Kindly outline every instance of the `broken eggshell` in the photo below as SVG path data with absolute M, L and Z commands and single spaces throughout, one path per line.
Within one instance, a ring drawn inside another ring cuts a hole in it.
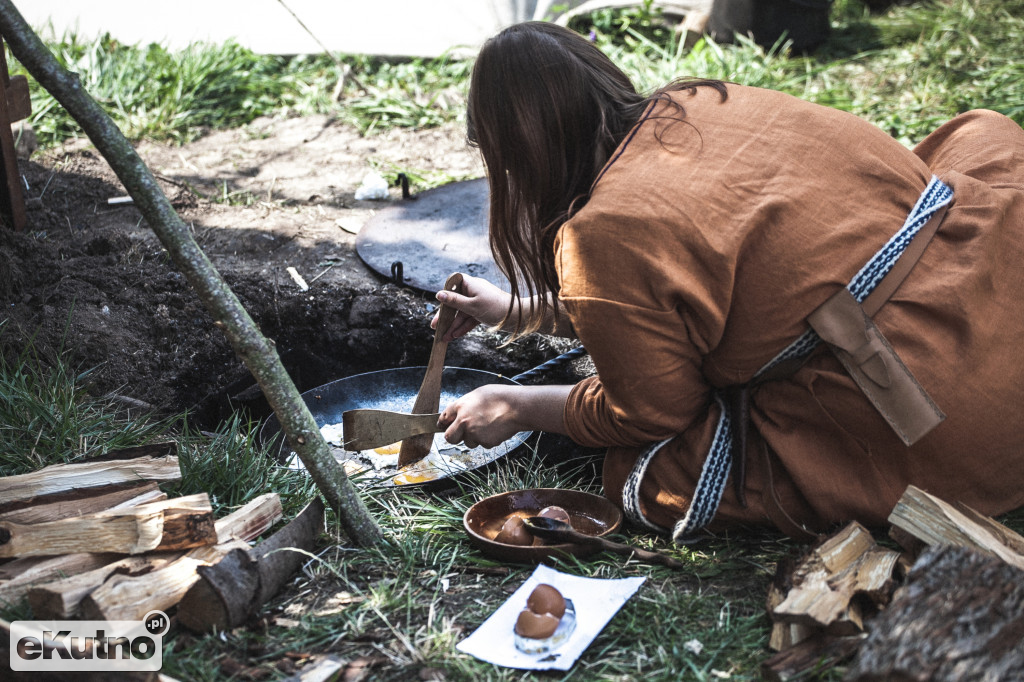
M 561 619 L 547 613 L 537 614 L 525 608 L 519 615 L 514 630 L 516 635 L 526 639 L 540 640 L 550 638 L 557 629 Z
M 574 606 L 571 600 L 565 599 L 557 589 L 547 584 L 539 584 L 527 599 L 526 607 L 518 616 L 514 630 L 514 641 L 517 649 L 528 654 L 542 654 L 554 650 L 566 642 L 575 629 L 576 617 Z
M 535 538 L 525 525 L 522 518 L 514 515 L 507 519 L 494 539 L 498 542 L 511 545 L 526 546 L 534 544 Z
M 527 600 L 527 609 L 532 612 L 538 614 L 548 614 L 560 619 L 564 614 L 566 607 L 564 598 L 558 590 L 550 585 L 541 583 L 535 588 Z
M 572 525 L 571 517 L 565 509 L 559 506 L 552 505 L 545 508 L 538 512 L 537 516 L 554 519 Z

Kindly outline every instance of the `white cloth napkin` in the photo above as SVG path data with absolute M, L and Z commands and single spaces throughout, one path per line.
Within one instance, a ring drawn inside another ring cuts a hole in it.
M 456 646 L 458 650 L 495 665 L 520 669 L 547 670 L 568 670 L 616 613 L 644 582 L 644 577 L 617 579 L 585 578 L 562 573 L 540 564 L 535 571 L 511 597 L 474 632 Z M 567 599 L 572 600 L 576 613 L 576 628 L 565 644 L 548 653 L 530 655 L 519 651 L 514 645 L 514 627 L 519 614 L 525 607 L 527 598 L 538 584 L 548 584 L 556 588 Z

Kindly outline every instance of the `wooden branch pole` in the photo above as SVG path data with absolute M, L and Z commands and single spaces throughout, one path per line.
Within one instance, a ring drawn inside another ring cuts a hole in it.
M 377 545 L 383 541 L 382 532 L 321 435 L 315 420 L 283 366 L 272 342 L 263 336 L 245 309 L 195 241 L 188 226 L 182 221 L 133 147 L 106 113 L 84 89 L 77 75 L 63 68 L 29 26 L 10 0 L 0 0 L 0 30 L 12 52 L 32 77 L 58 101 L 83 129 L 122 183 L 147 222 L 211 314 L 217 327 L 223 331 L 236 353 L 253 375 L 274 412 L 291 445 L 329 504 L 336 512 L 346 532 L 355 543 L 365 546 Z
M 0 522 L 0 557 L 51 556 L 89 551 L 137 554 L 153 551 L 191 548 L 214 544 L 217 540 L 212 509 L 208 494 L 201 494 L 150 503 L 127 509 L 102 512 L 50 522 L 27 524 Z
M 319 500 L 315 500 L 287 526 L 253 549 L 232 551 L 216 564 L 197 568 L 200 578 L 186 593 L 178 607 L 178 621 L 194 632 L 207 632 L 213 629 L 226 630 L 241 625 L 258 612 L 261 606 L 273 597 L 307 558 L 324 524 L 324 509 Z
M 160 572 L 183 555 L 179 551 L 159 554 L 124 558 L 67 578 L 32 587 L 27 590 L 29 602 L 36 618 L 66 619 L 81 615 L 81 602 L 109 579 L 116 575 L 139 577 L 147 573 Z M 256 498 L 234 512 L 216 521 L 215 525 L 219 546 L 238 547 L 238 541 L 251 541 L 269 529 L 282 515 L 281 499 L 275 492 Z M 198 558 L 198 553 L 191 558 Z

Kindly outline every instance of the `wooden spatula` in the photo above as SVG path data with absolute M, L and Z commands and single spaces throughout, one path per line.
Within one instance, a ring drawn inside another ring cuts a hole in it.
M 611 541 L 601 537 L 585 534 L 575 530 L 569 523 L 548 517 L 532 516 L 523 519 L 523 523 L 529 532 L 540 538 L 557 542 L 583 544 L 596 546 L 606 551 L 624 555 L 632 555 L 640 560 L 675 568 L 688 568 L 688 565 L 667 555 L 633 546 Z
M 356 409 L 345 411 L 342 416 L 345 450 L 359 451 L 372 449 L 399 442 L 411 436 L 433 433 L 442 430 L 437 427 L 438 413 L 424 414 L 409 414 L 377 409 Z
M 439 412 L 441 377 L 448 342 L 441 340 L 454 320 L 457 310 L 442 304 L 439 309 L 439 315 L 427 368 L 412 410 L 412 414 L 427 414 Z M 399 467 L 410 464 L 423 458 L 429 453 L 433 438 L 431 434 L 424 434 L 403 440 L 399 455 Z M 462 273 L 454 273 L 447 278 L 443 289 L 450 291 L 459 291 L 463 280 Z

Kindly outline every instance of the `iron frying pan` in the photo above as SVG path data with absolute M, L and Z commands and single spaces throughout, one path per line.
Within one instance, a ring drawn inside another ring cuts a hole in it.
M 408 412 L 412 409 L 426 368 L 422 366 L 382 370 L 354 375 L 333 381 L 300 394 L 319 427 L 341 423 L 343 414 L 346 410 L 364 408 Z M 396 467 L 385 467 L 354 478 L 358 481 L 395 486 L 413 485 L 442 480 L 463 472 L 481 467 L 513 451 L 531 436 L 532 432 L 520 432 L 496 447 L 466 449 L 463 445 L 455 457 L 459 464 L 449 469 L 433 467 L 429 477 L 400 475 Z M 580 356 L 587 352 L 582 348 L 575 348 L 524 373 L 509 377 L 482 370 L 446 367 L 442 371 L 440 410 L 464 394 L 487 384 L 520 385 L 524 379 L 540 376 L 558 365 Z M 280 433 L 280 427 L 275 415 L 270 415 L 259 432 L 265 443 Z M 286 443 L 282 443 L 279 456 L 282 463 L 293 459 L 294 455 Z M 344 456 L 345 451 L 331 446 L 337 456 Z

